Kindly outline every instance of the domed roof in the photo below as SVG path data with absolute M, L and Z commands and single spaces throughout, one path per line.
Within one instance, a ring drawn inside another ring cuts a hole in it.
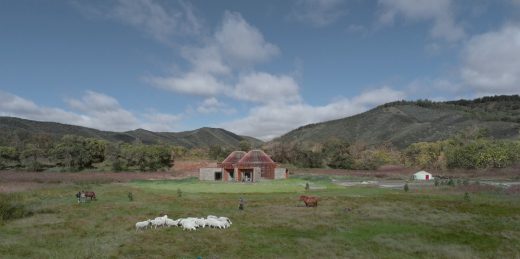
M 246 154 L 246 152 L 242 151 L 234 151 L 221 163 L 224 164 L 234 164 L 238 163 L 240 159 L 244 157 Z
M 251 150 L 243 157 L 238 162 L 239 166 L 241 164 L 275 164 L 275 162 L 265 153 L 261 150 Z

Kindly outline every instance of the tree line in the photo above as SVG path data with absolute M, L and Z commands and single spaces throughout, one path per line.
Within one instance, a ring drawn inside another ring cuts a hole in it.
M 87 169 L 99 169 L 109 171 L 124 171 L 128 170 L 132 171 L 136 170 L 141 171 L 155 171 L 164 168 L 168 168 L 173 164 L 175 151 L 182 152 L 180 148 L 164 145 L 145 145 L 141 144 L 113 143 L 102 140 L 71 135 L 67 135 L 55 142 L 50 138 L 42 138 L 36 137 L 24 143 L 19 143 L 9 146 L 0 146 L 0 170 L 13 169 L 19 169 L 31 171 L 40 171 L 50 169 L 66 171 L 79 171 Z
M 459 168 L 468 169 L 491 168 L 505 168 L 520 163 L 520 140 L 498 140 L 489 138 L 486 130 L 473 129 L 462 132 L 448 139 L 442 141 L 413 143 L 401 151 L 388 144 L 369 146 L 362 143 L 351 143 L 337 139 L 333 139 L 309 146 L 298 142 L 288 143 L 274 142 L 263 147 L 275 162 L 307 168 L 325 168 L 367 170 L 376 169 L 383 165 L 403 165 L 409 167 L 438 170 Z M 0 170 L 55 171 L 80 171 L 85 170 L 108 171 L 149 171 L 166 170 L 172 166 L 175 159 L 208 159 L 221 161 L 235 149 L 231 147 L 213 146 L 206 148 L 189 148 L 167 145 L 146 145 L 139 143 L 108 142 L 103 140 L 72 135 L 67 135 L 58 140 L 43 136 L 35 135 L 25 141 L 16 141 L 6 144 L 0 142 Z M 244 141 L 239 144 L 238 150 L 248 151 L 252 148 L 250 142 Z
M 370 170 L 376 169 L 383 165 L 401 165 L 409 167 L 440 170 L 461 168 L 461 169 L 505 168 L 520 163 L 520 140 L 497 140 L 488 137 L 487 130 L 472 129 L 462 132 L 446 140 L 433 142 L 424 142 L 414 143 L 402 150 L 398 150 L 387 144 L 376 146 L 368 146 L 361 143 L 351 143 L 340 140 L 330 140 L 322 144 L 316 144 L 310 147 L 306 147 L 300 143 L 276 143 L 268 147 L 268 151 L 276 162 L 291 164 L 298 167 L 315 168 L 321 168 L 325 167 L 339 169 Z

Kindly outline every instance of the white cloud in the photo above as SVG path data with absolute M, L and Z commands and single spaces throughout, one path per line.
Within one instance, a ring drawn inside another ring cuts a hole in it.
M 122 131 L 136 128 L 139 124 L 138 119 L 130 112 L 122 108 L 116 99 L 107 95 L 91 91 L 87 91 L 85 95 L 80 99 L 68 99 L 66 101 L 70 107 L 82 113 L 85 120 L 80 125 L 90 127 L 101 128 L 109 130 Z
M 232 114 L 237 112 L 235 109 L 230 107 L 226 104 L 220 101 L 217 98 L 213 97 L 209 97 L 211 98 L 207 98 L 202 102 L 200 103 L 196 110 L 197 112 L 205 114 L 216 113 Z
M 226 75 L 230 74 L 232 70 L 229 66 L 225 64 L 222 55 L 218 46 L 214 45 L 209 45 L 201 48 L 191 47 L 187 47 L 183 48 L 182 55 L 187 61 L 191 63 L 193 67 L 193 71 L 212 74 L 217 75 Z
M 38 106 L 38 105 L 31 101 L 6 92 L 0 91 L 0 116 L 8 116 L 19 117 L 27 119 L 43 121 L 51 121 L 65 123 L 72 123 L 85 122 L 87 118 L 78 114 L 66 111 L 62 109 Z
M 344 0 L 297 0 L 294 4 L 292 11 L 289 17 L 295 20 L 306 23 L 310 24 L 317 27 L 322 27 L 334 23 L 346 13 L 346 10 L 344 6 Z
M 198 95 L 205 96 L 213 96 L 217 95 L 221 92 L 225 91 L 227 87 L 222 83 L 218 81 L 216 77 L 208 73 L 194 71 L 182 75 L 178 77 L 173 76 L 167 77 L 149 77 L 145 79 L 147 81 L 157 87 L 173 91 L 184 94 Z
M 295 80 L 291 77 L 284 75 L 277 76 L 261 72 L 255 72 L 241 76 L 235 88 L 233 95 L 237 99 L 255 102 L 266 103 L 293 103 L 301 100 L 299 93 L 299 87 Z
M 247 23 L 239 13 L 226 12 L 223 19 L 221 27 L 214 35 L 216 43 L 221 50 L 223 56 L 230 60 L 231 62 L 239 65 L 248 64 L 254 64 L 266 61 L 279 53 L 278 47 L 268 42 L 266 42 L 259 30 Z
M 178 93 L 213 97 L 225 94 L 232 96 L 231 82 L 238 77 L 237 74 L 243 70 L 259 63 L 267 61 L 279 53 L 278 47 L 266 41 L 258 29 L 248 24 L 241 15 L 236 13 L 226 12 L 221 25 L 210 39 L 208 39 L 205 45 L 201 47 L 185 47 L 182 51 L 182 56 L 191 64 L 191 68 L 186 72 L 177 75 L 165 76 L 154 76 L 146 78 L 148 82 L 158 87 L 174 91 Z
M 159 1 L 151 0 L 116 0 L 96 2 L 92 1 L 74 1 L 70 2 L 84 15 L 89 18 L 114 20 L 126 25 L 131 26 L 141 31 L 162 43 L 170 44 L 175 41 L 174 37 L 181 37 L 193 35 L 199 35 L 203 29 L 202 20 L 195 14 L 195 10 L 189 2 L 180 1 L 176 2 L 170 1 L 162 5 Z
M 18 117 L 32 120 L 56 122 L 67 124 L 83 126 L 102 130 L 119 131 L 123 131 L 132 130 L 138 128 L 145 128 L 151 130 L 163 129 L 164 130 L 171 130 L 175 128 L 181 117 L 177 115 L 164 114 L 155 112 L 151 112 L 143 115 L 142 118 L 123 108 L 115 98 L 104 94 L 91 91 L 87 91 L 83 97 L 79 99 L 68 99 L 64 101 L 75 111 L 68 111 L 63 109 L 41 106 L 31 101 L 12 94 L 0 91 L 0 115 Z
M 255 107 L 249 111 L 249 114 L 244 118 L 229 122 L 223 123 L 221 126 L 238 134 L 252 136 L 267 140 L 281 135 L 291 130 L 303 125 L 341 118 L 356 114 L 367 110 L 377 105 L 392 101 L 404 99 L 406 94 L 387 87 L 383 87 L 375 90 L 365 92 L 358 96 L 351 98 L 345 98 L 335 101 L 323 106 L 313 106 L 302 103 L 289 104 L 284 102 L 278 103 L 270 103 L 266 105 Z
M 453 7 L 452 0 L 437 0 L 433 1 L 429 0 L 379 0 L 378 4 L 380 9 L 379 20 L 380 24 L 390 25 L 394 23 L 397 15 L 403 15 L 406 19 L 414 21 L 433 21 L 433 26 L 430 33 L 433 38 L 445 40 L 451 42 L 462 40 L 466 35 L 463 27 L 455 22 L 454 16 L 452 11 Z
M 494 31 L 475 36 L 467 44 L 463 52 L 463 66 L 461 70 L 461 76 L 464 84 L 482 94 L 516 94 L 520 93 L 520 25 L 507 25 L 498 31 Z
M 182 115 L 175 115 L 162 113 L 152 110 L 142 116 L 146 119 L 141 126 L 141 127 L 151 131 L 162 132 L 170 131 L 176 128 L 183 117 Z

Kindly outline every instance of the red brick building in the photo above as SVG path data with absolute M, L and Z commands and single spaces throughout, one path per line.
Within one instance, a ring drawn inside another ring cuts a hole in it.
M 245 182 L 254 182 L 261 179 L 284 179 L 288 178 L 288 171 L 284 168 L 279 168 L 277 164 L 265 153 L 261 150 L 252 150 L 247 153 L 243 151 L 234 151 L 223 161 L 217 164 L 217 168 L 200 168 L 200 180 L 230 181 Z

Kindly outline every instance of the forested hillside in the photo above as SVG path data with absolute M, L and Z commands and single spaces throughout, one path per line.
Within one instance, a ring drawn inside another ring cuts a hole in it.
M 342 119 L 304 126 L 290 132 L 272 141 L 281 143 L 296 142 L 311 145 L 331 139 L 337 139 L 353 143 L 360 143 L 370 146 L 375 146 L 383 144 L 389 144 L 398 148 L 404 148 L 413 143 L 427 141 L 436 141 L 446 139 L 469 128 L 485 129 L 489 137 L 497 139 L 513 139 L 518 138 L 520 131 L 520 98 L 517 94 L 512 96 L 502 96 L 488 97 L 472 100 L 464 100 L 445 102 L 434 102 L 426 100 L 412 101 L 400 101 L 382 105 L 364 113 Z

